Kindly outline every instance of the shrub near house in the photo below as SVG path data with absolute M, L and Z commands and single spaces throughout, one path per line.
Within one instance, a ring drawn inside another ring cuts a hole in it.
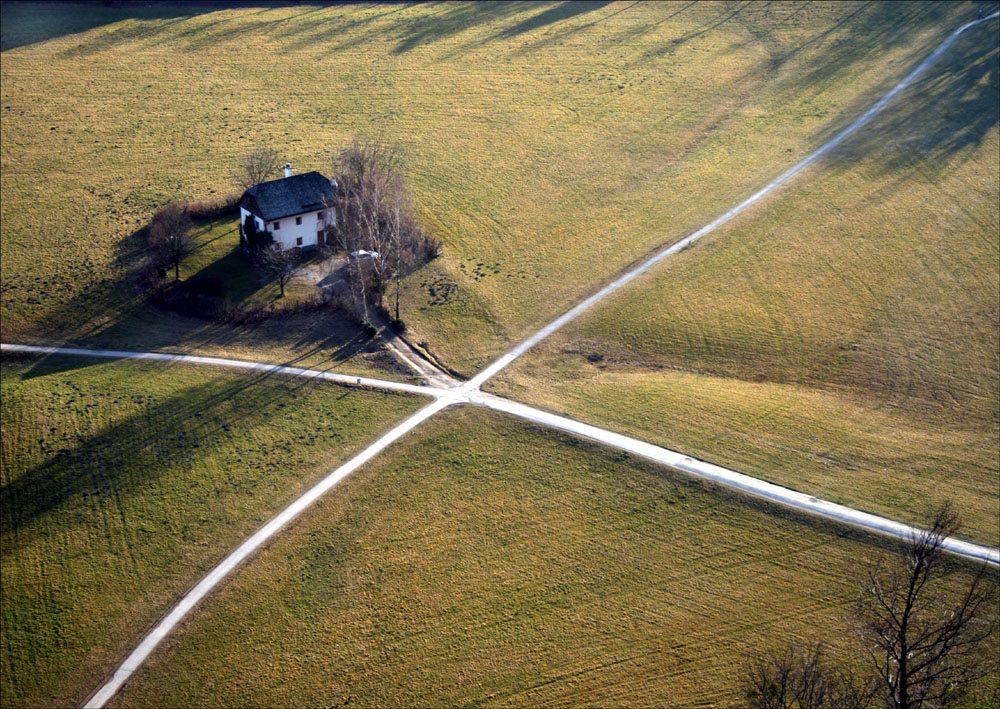
M 241 233 L 241 245 L 247 248 L 255 248 L 254 238 L 265 232 L 270 234 L 275 245 L 280 249 L 321 247 L 326 244 L 325 231 L 336 224 L 336 195 L 335 184 L 316 171 L 294 176 L 291 165 L 285 164 L 285 178 L 261 183 L 246 190 L 239 202 Z
M 190 316 L 220 322 L 253 323 L 275 315 L 287 315 L 322 306 L 326 302 L 315 289 L 305 287 L 286 292 L 301 256 L 302 249 L 259 248 L 273 245 L 271 233 L 256 230 L 255 217 L 251 214 L 242 225 L 237 221 L 239 194 L 195 202 L 177 202 L 166 206 L 156 214 L 150 227 L 150 256 L 137 273 L 137 282 L 155 306 Z M 182 235 L 185 248 L 175 263 L 164 261 L 162 234 Z M 244 247 L 250 247 L 251 254 L 241 250 L 232 240 L 235 233 L 240 233 Z

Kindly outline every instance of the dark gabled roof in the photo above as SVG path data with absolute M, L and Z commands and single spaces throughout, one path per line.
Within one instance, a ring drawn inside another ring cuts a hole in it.
M 327 204 L 335 203 L 336 195 L 330 181 L 318 172 L 315 171 L 262 183 L 249 188 L 240 203 L 251 201 L 246 197 L 251 197 L 257 208 L 254 212 L 265 221 L 269 221 L 321 209 Z

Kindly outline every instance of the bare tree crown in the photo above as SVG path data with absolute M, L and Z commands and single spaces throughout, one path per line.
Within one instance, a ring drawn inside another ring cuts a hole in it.
M 279 285 L 281 298 L 285 295 L 285 287 L 293 278 L 297 267 L 301 259 L 300 249 L 283 249 L 277 245 L 272 245 L 257 250 L 255 257 L 260 268 Z
M 258 146 L 244 154 L 239 158 L 231 176 L 237 186 L 245 190 L 264 181 L 269 177 L 277 172 L 281 165 L 280 153 L 273 148 L 265 146 Z
M 951 572 L 956 569 L 945 556 L 941 543 L 959 530 L 959 519 L 947 504 L 931 515 L 929 528 L 913 536 L 904 553 L 889 559 L 876 559 L 855 579 L 857 594 L 848 620 L 868 669 L 867 674 L 854 676 L 824 662 L 819 645 L 802 653 L 793 647 L 783 654 L 758 657 L 744 665 L 744 684 L 747 706 L 756 709 L 823 709 L 837 707 L 904 709 L 927 709 L 952 706 L 961 701 L 972 682 L 997 669 L 988 659 L 984 643 L 993 632 L 997 621 L 997 582 L 982 564 L 965 582 L 957 583 Z
M 184 203 L 174 203 L 161 208 L 154 216 L 150 227 L 149 240 L 149 248 L 155 265 L 174 268 L 175 280 L 179 280 L 179 263 L 194 250 L 195 245 L 190 232 L 194 226 Z
M 409 196 L 409 188 L 403 175 L 403 156 L 400 148 L 381 139 L 357 139 L 333 154 L 333 173 L 336 179 L 338 222 L 329 235 L 329 241 L 350 254 L 365 250 L 377 254 L 365 262 L 352 263 L 349 271 L 354 296 L 364 321 L 368 322 L 369 301 L 376 306 L 381 305 L 384 291 L 392 279 L 396 280 L 396 319 L 399 319 L 399 281 L 402 274 L 415 268 L 437 255 L 439 247 L 437 242 L 421 227 Z
M 961 592 L 948 591 L 943 583 L 949 572 L 942 544 L 945 538 L 955 535 L 960 528 L 959 518 L 948 504 L 934 512 L 929 528 L 913 537 L 902 560 L 894 562 L 879 561 L 870 565 L 857 580 L 858 592 L 852 617 L 853 629 L 865 650 L 871 667 L 880 680 L 886 705 L 898 709 L 945 706 L 962 696 L 969 683 L 983 676 L 988 670 L 981 657 L 982 644 L 993 632 L 996 622 L 996 585 L 988 578 L 986 565 L 981 565 Z

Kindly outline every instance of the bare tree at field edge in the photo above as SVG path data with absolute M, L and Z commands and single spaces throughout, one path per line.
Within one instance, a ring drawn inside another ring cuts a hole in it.
M 175 280 L 179 281 L 179 263 L 194 250 L 195 245 L 190 233 L 193 228 L 193 223 L 184 204 L 174 203 L 164 207 L 155 214 L 150 227 L 149 245 L 153 261 L 158 267 L 172 267 L 175 273 Z
M 334 154 L 333 170 L 336 180 L 338 221 L 330 236 L 332 242 L 350 255 L 364 255 L 363 259 L 352 257 L 349 272 L 355 304 L 364 323 L 368 324 L 369 306 L 381 307 L 386 286 L 394 280 L 396 289 L 395 321 L 400 324 L 399 295 L 401 276 L 437 256 L 440 249 L 439 243 L 424 230 L 417 219 L 409 195 L 410 191 L 402 173 L 403 160 L 400 148 L 381 139 L 356 140 Z
M 997 625 L 997 585 L 983 564 L 958 591 L 944 583 L 955 568 L 942 549 L 942 542 L 959 530 L 958 518 L 947 504 L 933 514 L 929 528 L 913 537 L 903 554 L 871 561 L 855 580 L 857 594 L 848 621 L 868 670 L 863 675 L 825 660 L 822 644 L 802 651 L 795 643 L 783 652 L 754 657 L 744 664 L 744 694 L 749 709 L 866 709 L 882 706 L 888 709 L 925 709 L 954 706 L 964 699 L 971 684 L 996 670 L 995 663 L 989 663 L 986 643 Z
M 949 597 L 938 587 L 946 574 L 947 560 L 941 546 L 944 539 L 955 534 L 960 527 L 956 514 L 947 505 L 936 511 L 929 529 L 914 537 L 901 561 L 872 563 L 857 580 L 858 592 L 852 615 L 853 629 L 865 650 L 871 667 L 879 679 L 886 705 L 898 709 L 945 706 L 960 698 L 969 684 L 989 671 L 982 661 L 983 643 L 996 627 L 996 588 L 986 576 L 986 566 L 981 566 L 961 592 Z

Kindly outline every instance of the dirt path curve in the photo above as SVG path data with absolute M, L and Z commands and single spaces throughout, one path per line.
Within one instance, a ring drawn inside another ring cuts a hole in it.
M 883 534 L 905 539 L 920 531 L 913 527 L 814 498 L 617 434 L 480 392 L 479 386 L 500 371 L 533 346 L 654 265 L 725 223 L 782 185 L 842 142 L 869 121 L 945 52 L 963 32 L 972 27 L 1000 16 L 1000 11 L 985 18 L 967 23 L 956 30 L 933 52 L 867 112 L 836 136 L 762 189 L 695 233 L 662 250 L 579 304 L 502 356 L 467 382 L 446 388 L 391 384 L 415 388 L 436 397 L 435 401 L 404 421 L 334 471 L 264 526 L 201 580 L 139 644 L 105 684 L 85 703 L 87 708 L 100 708 L 113 696 L 160 642 L 206 595 L 250 555 L 343 478 L 430 417 L 453 404 L 466 403 L 482 405 L 642 455 L 693 475 L 705 478 L 781 504 Z M 943 546 L 954 553 L 1000 565 L 1000 551 L 948 537 Z M 307 370 L 244 363 L 248 369 L 261 368 L 308 377 Z M 215 359 L 189 356 L 165 355 L 191 362 Z M 144 358 L 158 359 L 165 356 L 155 353 L 131 353 Z M 62 350 L 68 354 L 83 354 L 79 351 Z M 15 346 L 4 345 L 2 349 L 13 351 Z M 354 378 L 361 384 L 365 378 Z
M 445 389 L 459 386 L 463 383 L 447 373 L 410 345 L 405 339 L 394 333 L 392 329 L 385 323 L 381 323 L 383 327 L 380 337 L 389 351 L 402 363 L 424 379 L 431 386 Z

